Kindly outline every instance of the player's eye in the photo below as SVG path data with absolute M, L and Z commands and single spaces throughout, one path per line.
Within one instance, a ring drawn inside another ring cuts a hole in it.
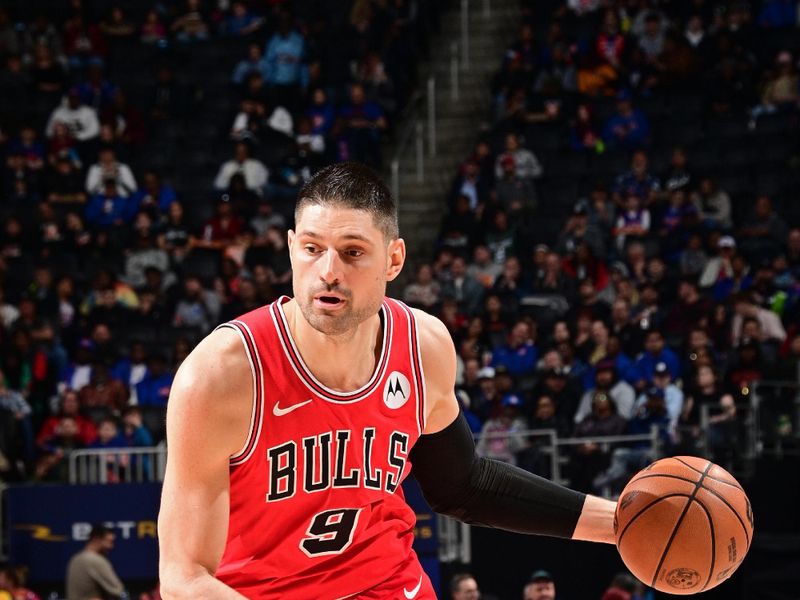
M 306 245 L 304 248 L 305 251 L 310 254 L 315 254 L 319 252 L 319 250 L 316 246 L 310 245 Z
M 348 257 L 353 258 L 357 258 L 363 255 L 365 251 L 358 249 L 350 249 L 345 251 L 345 253 Z

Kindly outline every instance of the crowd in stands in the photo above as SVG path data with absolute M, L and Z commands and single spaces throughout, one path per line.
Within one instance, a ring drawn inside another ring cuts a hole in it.
M 561 437 L 647 434 L 655 426 L 664 454 L 707 452 L 722 464 L 737 466 L 747 406 L 756 381 L 800 381 L 800 80 L 800 4 L 796 1 L 538 0 L 527 2 L 517 41 L 508 46 L 492 86 L 492 120 L 456 173 L 436 251 L 402 293 L 406 302 L 438 314 L 450 328 L 459 357 L 459 397 L 485 454 L 549 475 L 542 439 L 519 433 L 529 429 L 555 429 Z M 568 480 L 585 491 L 613 490 L 651 459 L 646 442 L 603 452 L 603 445 L 592 441 L 572 448 Z M 792 392 L 764 404 L 763 422 L 766 436 L 791 436 Z M 707 439 L 700 435 L 701 424 L 710 427 Z
M 286 229 L 292 223 L 295 194 L 316 169 L 335 160 L 359 160 L 379 168 L 382 139 L 391 133 L 415 86 L 416 70 L 443 8 L 441 3 L 409 0 L 371 1 L 262 2 L 246 0 L 179 0 L 102 2 L 98 0 L 18 1 L 0 5 L 0 342 L 0 478 L 65 481 L 69 454 L 75 449 L 149 446 L 164 439 L 164 410 L 175 371 L 197 341 L 216 325 L 291 291 Z

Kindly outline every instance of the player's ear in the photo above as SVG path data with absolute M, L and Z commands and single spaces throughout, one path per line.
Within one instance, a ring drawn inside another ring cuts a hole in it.
M 400 237 L 389 242 L 387 255 L 387 281 L 392 281 L 398 276 L 401 271 L 405 261 L 406 255 L 406 249 L 404 240 Z
M 287 232 L 287 244 L 289 252 L 290 265 L 292 261 L 292 252 L 293 246 L 296 236 L 295 232 L 291 228 Z

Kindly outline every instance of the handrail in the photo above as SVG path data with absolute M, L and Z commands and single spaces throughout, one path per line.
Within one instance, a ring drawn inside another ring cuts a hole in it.
M 102 448 L 73 450 L 69 455 L 69 484 L 98 483 L 163 481 L 166 462 L 166 444 L 156 446 L 144 447 Z

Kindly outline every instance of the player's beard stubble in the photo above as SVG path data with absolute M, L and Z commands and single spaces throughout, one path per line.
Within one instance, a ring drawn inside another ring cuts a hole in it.
M 384 293 L 376 293 L 365 306 L 358 307 L 354 305 L 352 291 L 337 284 L 333 285 L 323 285 L 314 287 L 300 298 L 296 296 L 301 313 L 307 322 L 316 330 L 327 335 L 341 335 L 353 330 L 361 323 L 377 313 L 382 305 Z M 345 298 L 345 306 L 330 311 L 316 308 L 314 304 L 314 297 L 326 292 L 335 293 Z

